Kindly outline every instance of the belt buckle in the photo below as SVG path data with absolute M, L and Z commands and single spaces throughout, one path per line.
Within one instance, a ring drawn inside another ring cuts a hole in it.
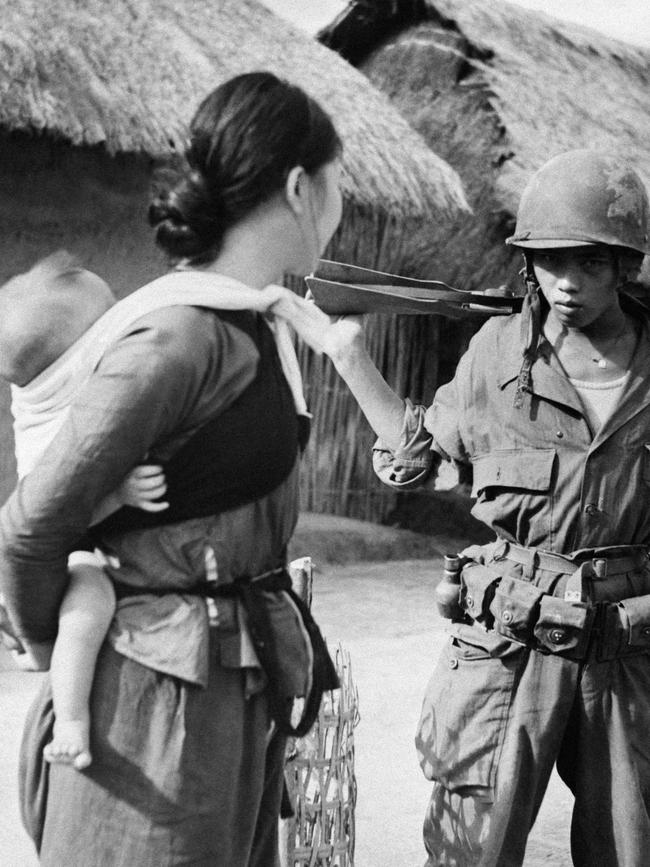
M 608 560 L 604 558 L 594 558 L 591 562 L 592 567 L 594 576 L 598 579 L 603 579 L 607 577 L 608 571 Z
M 592 561 L 586 561 L 578 566 L 578 567 L 569 577 L 565 588 L 564 597 L 564 601 L 574 603 L 582 603 L 588 601 L 588 595 L 586 592 L 585 579 L 593 574 Z

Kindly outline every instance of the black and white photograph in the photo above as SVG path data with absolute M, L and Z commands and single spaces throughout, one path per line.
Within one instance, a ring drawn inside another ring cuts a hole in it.
M 10 0 L 0 0 L 0 866 L 5 867 L 648 867 L 650 863 L 650 6 L 646 0 Z

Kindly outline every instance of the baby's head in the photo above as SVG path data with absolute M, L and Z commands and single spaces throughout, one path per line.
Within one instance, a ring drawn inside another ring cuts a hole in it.
M 0 288 L 0 377 L 18 386 L 26 385 L 64 353 L 102 315 L 115 303 L 115 297 L 107 284 L 95 274 L 80 267 L 74 258 L 64 251 L 59 251 L 39 261 L 28 272 L 15 276 Z

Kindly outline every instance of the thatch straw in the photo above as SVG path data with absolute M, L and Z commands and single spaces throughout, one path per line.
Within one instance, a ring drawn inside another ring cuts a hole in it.
M 631 161 L 646 179 L 650 178 L 650 152 L 646 146 L 650 131 L 650 52 L 506 2 L 473 0 L 355 0 L 318 37 L 361 68 L 375 85 L 385 92 L 432 146 L 459 171 L 475 214 L 433 233 L 427 242 L 420 240 L 411 270 L 473 288 L 504 282 L 517 283 L 518 260 L 502 244 L 512 227 L 519 196 L 530 174 L 555 154 L 579 146 L 609 151 Z
M 302 345 L 300 357 L 308 404 L 314 416 L 312 434 L 307 449 L 301 475 L 301 500 L 303 508 L 310 511 L 332 513 L 368 520 L 380 521 L 394 508 L 396 495 L 376 478 L 373 471 L 371 447 L 375 437 L 354 399 L 328 359 L 315 356 Z M 367 344 L 374 361 L 397 393 L 409 396 L 419 402 L 430 402 L 438 383 L 450 380 L 458 356 L 466 345 L 467 324 L 445 320 L 435 316 L 370 316 L 366 324 Z M 346 261 L 390 271 L 403 270 L 410 234 L 405 230 L 398 236 L 389 222 L 347 209 L 338 238 L 333 241 L 333 253 Z M 296 291 L 304 291 L 301 281 L 292 283 Z
M 449 215 L 464 207 L 463 191 L 455 172 L 429 149 L 367 79 L 333 53 L 280 19 L 255 0 L 185 0 L 181 3 L 162 0 L 87 0 L 82 4 L 73 0 L 25 0 L 3 4 L 0 22 L 0 126 L 12 130 L 46 131 L 78 145 L 104 143 L 109 152 L 141 152 L 159 157 L 184 146 L 188 121 L 200 98 L 221 81 L 247 70 L 266 68 L 303 86 L 330 112 L 344 141 L 344 193 L 358 205 L 381 209 L 395 216 Z
M 513 157 L 504 164 L 501 176 L 504 204 L 515 211 L 522 189 L 530 174 L 553 155 L 572 148 L 583 146 L 612 152 L 634 164 L 646 180 L 650 180 L 650 153 L 647 142 L 650 131 L 650 50 L 609 38 L 593 30 L 564 22 L 505 2 L 481 3 L 476 0 L 434 0 L 429 7 L 453 18 L 459 30 L 487 59 L 476 64 L 476 74 L 482 76 L 493 95 L 491 99 L 510 140 Z

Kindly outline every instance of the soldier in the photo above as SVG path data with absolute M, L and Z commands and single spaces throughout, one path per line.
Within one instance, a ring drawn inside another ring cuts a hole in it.
M 427 478 L 441 459 L 473 467 L 473 514 L 496 532 L 496 542 L 462 553 L 459 594 L 449 642 L 426 692 L 416 742 L 424 774 L 435 783 L 423 830 L 430 865 L 519 865 L 554 764 L 575 796 L 571 841 L 574 864 L 584 867 L 645 864 L 650 846 L 650 752 L 647 747 L 650 722 L 650 568 L 650 326 L 647 309 L 627 294 L 648 249 L 648 196 L 638 175 L 618 159 L 580 149 L 553 158 L 534 175 L 523 193 L 514 235 L 506 242 L 523 250 L 527 293 L 521 314 L 490 319 L 473 339 L 451 382 L 439 389 L 430 409 L 397 398 L 379 375 L 365 349 L 359 320 L 344 319 L 331 324 L 325 346 L 380 438 L 375 448 L 375 465 L 382 479 L 397 489 L 410 488 Z

